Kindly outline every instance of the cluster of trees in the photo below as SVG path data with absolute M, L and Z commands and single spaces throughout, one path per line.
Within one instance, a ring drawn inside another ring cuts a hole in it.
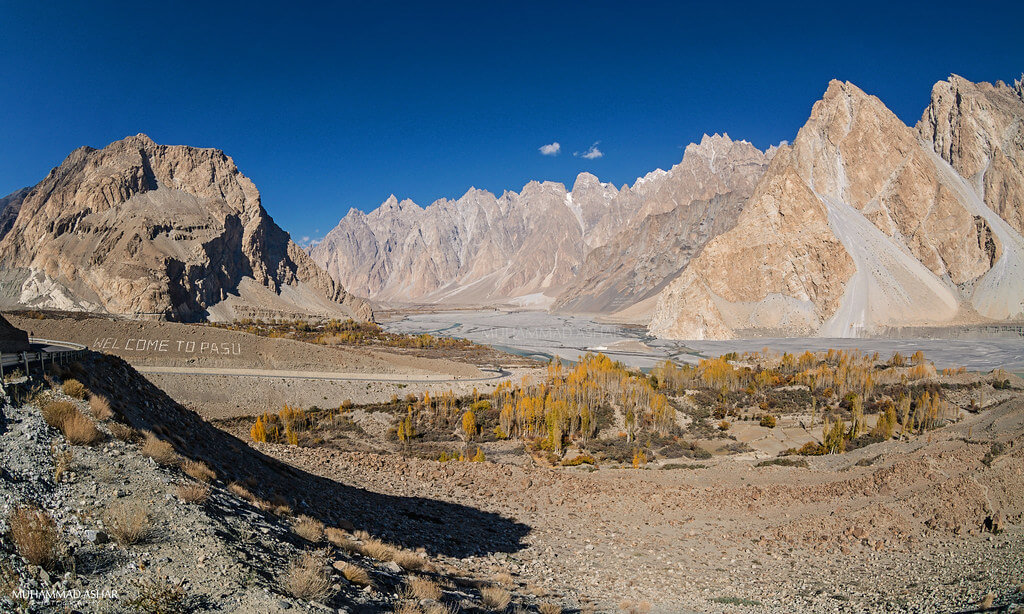
M 557 360 L 549 364 L 546 378 L 541 381 L 523 381 L 517 387 L 508 382 L 499 386 L 492 395 L 492 403 L 499 411 L 498 436 L 507 438 L 534 439 L 542 438 L 544 447 L 559 454 L 569 440 L 577 440 L 584 445 L 597 434 L 600 427 L 599 416 L 602 409 L 616 409 L 623 414 L 628 441 L 634 441 L 643 430 L 667 435 L 675 423 L 675 409 L 663 394 L 656 391 L 648 378 L 630 371 L 602 354 L 588 354 L 580 358 L 574 367 L 566 368 Z
M 348 412 L 352 401 L 347 401 L 336 409 L 319 409 L 315 407 L 308 411 L 301 408 L 285 404 L 279 413 L 267 412 L 258 417 L 249 430 L 253 442 L 286 443 L 292 445 L 298 445 L 301 436 L 314 432 L 318 429 L 334 427 L 349 421 Z
M 845 452 L 852 442 L 872 443 L 878 441 L 886 441 L 895 437 L 903 439 L 913 434 L 920 434 L 940 426 L 946 421 L 955 418 L 956 409 L 943 399 L 937 391 L 924 390 L 915 395 L 901 394 L 896 402 L 886 398 L 882 404 L 874 427 L 869 429 L 864 417 L 863 404 L 859 396 L 851 395 L 850 423 L 840 418 L 829 416 L 824 417 L 821 444 L 810 442 L 798 450 L 790 451 L 805 455 L 835 454 Z
M 695 365 L 687 364 L 679 365 L 668 360 L 652 369 L 651 376 L 658 388 L 679 391 L 690 389 L 708 389 L 723 392 L 744 392 L 754 395 L 766 389 L 795 384 L 805 385 L 814 393 L 827 397 L 842 398 L 853 392 L 865 399 L 872 397 L 880 375 L 891 381 L 916 380 L 935 375 L 935 371 L 927 362 L 922 352 L 918 351 L 907 360 L 898 352 L 887 362 L 881 362 L 877 353 L 869 355 L 857 350 L 850 351 L 830 349 L 826 352 L 816 354 L 808 351 L 798 356 L 790 353 L 774 356 L 767 351 L 741 354 L 731 353 L 718 358 L 702 359 Z
M 286 404 L 280 412 L 276 413 L 267 412 L 259 417 L 250 429 L 250 435 L 253 441 L 261 442 L 280 443 L 284 442 L 293 445 L 297 445 L 299 432 L 310 430 L 312 423 L 311 417 L 301 408 L 293 407 Z
M 325 345 L 336 344 L 359 345 L 376 345 L 422 349 L 427 348 L 463 348 L 472 347 L 473 343 L 468 340 L 433 336 L 428 334 L 412 335 L 386 332 L 375 322 L 358 322 L 352 319 L 340 320 L 333 319 L 321 324 L 316 324 L 301 320 L 284 320 L 271 322 L 246 318 L 230 323 L 212 323 L 211 326 L 273 338 L 287 338 Z

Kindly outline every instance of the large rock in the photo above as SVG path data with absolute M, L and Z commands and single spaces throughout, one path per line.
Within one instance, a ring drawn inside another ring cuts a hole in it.
M 717 237 L 659 297 L 650 328 L 655 335 L 677 338 L 723 338 L 751 334 L 854 336 L 876 332 L 889 326 L 936 324 L 1021 317 L 1024 312 L 1024 239 L 998 212 L 1016 207 L 1005 200 L 1011 189 L 987 206 L 974 186 L 933 150 L 933 143 L 919 140 L 920 133 L 903 124 L 882 102 L 851 84 L 833 81 L 790 147 L 779 151 L 733 229 Z M 1013 139 L 991 137 L 1012 150 L 1006 159 L 1019 157 L 1020 149 Z
M 19 213 L 0 243 L 0 298 L 4 303 L 70 310 L 87 310 L 184 320 L 313 315 L 365 319 L 372 316 L 365 302 L 350 295 L 311 260 L 266 213 L 254 185 L 221 150 L 158 145 L 142 134 L 113 143 L 100 150 L 84 147 L 77 150 L 21 199 Z

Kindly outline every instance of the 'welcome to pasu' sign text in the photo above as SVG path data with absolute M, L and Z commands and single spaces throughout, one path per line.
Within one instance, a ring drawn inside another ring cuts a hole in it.
M 126 339 L 112 338 L 97 338 L 92 346 L 93 350 L 103 350 L 137 352 L 156 352 L 194 354 L 241 355 L 241 343 L 225 342 L 221 343 L 189 340 L 155 339 L 130 338 Z

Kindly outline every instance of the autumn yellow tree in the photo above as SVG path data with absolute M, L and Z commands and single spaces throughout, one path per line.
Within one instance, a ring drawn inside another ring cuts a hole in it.
M 477 435 L 477 424 L 476 417 L 473 411 L 470 409 L 465 412 L 462 418 L 462 429 L 467 439 L 471 440 Z

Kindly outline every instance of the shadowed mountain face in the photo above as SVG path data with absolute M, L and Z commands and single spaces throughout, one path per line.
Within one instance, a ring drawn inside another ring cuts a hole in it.
M 612 311 L 633 303 L 680 269 L 708 238 L 730 227 L 735 220 L 735 199 L 749 196 L 769 157 L 748 143 L 716 135 L 688 147 L 682 161 L 668 171 L 658 170 L 620 189 L 588 173 L 580 174 L 570 191 L 561 184 L 530 182 L 519 193 L 507 192 L 499 196 L 473 188 L 457 201 L 442 199 L 425 208 L 392 197 L 368 215 L 353 209 L 311 252 L 313 259 L 350 290 L 386 303 L 435 302 L 466 304 L 510 303 L 545 307 L 556 300 L 559 309 L 578 311 Z M 629 232 L 643 232 L 651 240 L 639 248 L 631 243 Z M 681 249 L 655 254 L 678 241 Z
M 314 264 L 262 208 L 258 191 L 221 150 L 158 145 L 143 134 L 115 142 L 100 150 L 80 147 L 35 187 L 12 196 L 0 216 L 0 224 L 5 230 L 0 245 L 0 299 L 3 303 L 59 309 L 155 315 L 178 320 L 217 319 L 306 314 L 363 319 L 371 317 L 368 305 L 352 296 Z
M 23 200 L 30 192 L 32 188 L 24 188 L 0 199 L 0 241 L 9 232 L 14 225 L 20 211 Z
M 650 327 L 655 335 L 683 339 L 727 338 L 753 332 L 792 335 L 857 336 L 890 326 L 944 324 L 1024 316 L 1024 239 L 1019 232 L 1022 146 L 1021 129 L 1024 113 L 1021 86 L 976 85 L 955 76 L 934 86 L 932 100 L 916 130 L 905 125 L 878 99 L 850 84 L 833 81 L 792 144 L 779 151 L 743 209 L 735 228 L 715 238 L 659 296 Z

